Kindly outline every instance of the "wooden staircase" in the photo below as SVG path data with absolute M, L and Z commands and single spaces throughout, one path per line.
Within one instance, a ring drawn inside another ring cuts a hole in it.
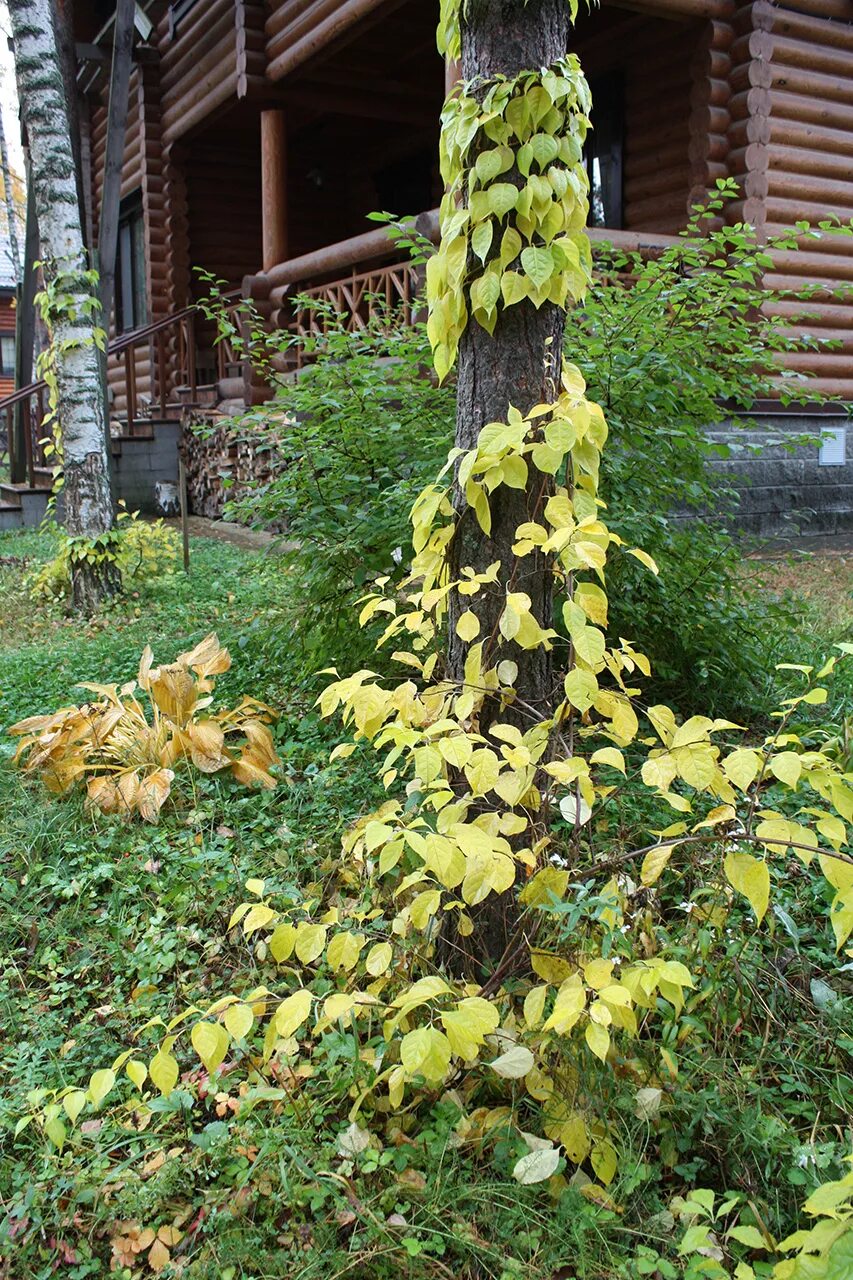
M 45 517 L 53 484 L 53 472 L 49 468 L 34 467 L 35 486 L 25 481 L 16 483 L 8 482 L 0 483 L 0 531 L 19 528 L 38 526 Z

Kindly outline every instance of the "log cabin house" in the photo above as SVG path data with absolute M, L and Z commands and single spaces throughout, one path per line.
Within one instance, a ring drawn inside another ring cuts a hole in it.
M 186 404 L 260 400 L 265 391 L 213 341 L 212 329 L 190 308 L 204 290 L 192 268 L 203 267 L 255 302 L 272 324 L 293 324 L 289 294 L 307 290 L 356 315 L 368 289 L 405 297 L 412 274 L 394 255 L 384 232 L 364 220 L 376 208 L 424 216 L 421 225 L 434 234 L 441 187 L 437 164 L 438 116 L 446 88 L 456 74 L 435 52 L 436 0 L 150 0 L 139 4 L 121 182 L 116 291 L 109 372 L 113 415 L 132 436 L 143 417 L 169 419 Z M 853 217 L 853 0 L 604 0 L 578 18 L 573 43 L 593 88 L 595 107 L 588 161 L 593 187 L 592 238 L 652 252 L 683 228 L 690 206 L 720 176 L 737 178 L 743 197 L 731 214 L 769 232 L 800 218 Z M 105 160 L 114 0 L 73 0 L 89 241 L 96 250 Z M 793 357 L 822 393 L 853 402 L 853 303 L 822 296 L 810 306 L 823 333 L 838 340 L 837 350 Z M 829 287 L 853 280 L 853 239 L 778 257 L 768 286 L 809 278 Z M 853 525 L 853 462 L 833 475 L 833 519 Z

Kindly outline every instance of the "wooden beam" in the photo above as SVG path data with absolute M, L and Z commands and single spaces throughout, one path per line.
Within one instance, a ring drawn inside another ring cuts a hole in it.
M 265 271 L 286 260 L 288 252 L 287 213 L 287 136 L 285 113 L 280 109 L 269 109 L 261 112 L 261 163 L 263 267 Z
M 106 145 L 99 224 L 99 245 L 100 293 L 102 324 L 108 331 L 114 293 L 120 197 L 129 101 L 129 85 L 134 35 L 135 0 L 118 0 L 116 13 L 108 113 Z
M 399 6 L 404 0 L 344 0 L 339 6 L 269 62 L 266 72 L 267 77 L 274 81 L 281 79 L 292 72 L 297 67 L 333 43 L 348 35 L 357 24 L 371 16 L 375 17 L 380 8 L 387 12 Z

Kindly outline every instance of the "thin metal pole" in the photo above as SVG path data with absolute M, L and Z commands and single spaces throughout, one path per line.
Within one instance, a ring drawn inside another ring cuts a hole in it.
M 183 555 L 183 564 L 185 573 L 189 574 L 190 563 L 189 544 L 188 510 L 186 470 L 184 460 L 179 458 L 179 489 L 182 533 Z

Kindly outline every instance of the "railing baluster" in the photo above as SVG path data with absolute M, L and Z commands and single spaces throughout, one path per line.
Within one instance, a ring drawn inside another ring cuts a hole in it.
M 27 397 L 23 402 L 24 444 L 27 476 L 30 488 L 35 487 L 33 438 L 33 428 L 30 397 Z M 41 394 L 39 391 L 39 399 Z
M 187 337 L 189 372 L 190 391 L 191 393 L 190 398 L 193 403 L 196 399 L 197 382 L 195 334 L 194 333 L 194 313 L 191 312 L 187 319 Z
M 166 417 L 167 395 L 167 368 L 164 331 L 158 330 L 156 337 L 160 410 L 162 419 Z
M 15 419 L 14 406 L 10 405 L 6 408 L 7 452 L 7 458 L 9 466 L 10 479 L 14 480 L 16 469 L 15 444 L 14 417 Z
M 132 345 L 125 348 L 125 364 L 127 427 L 127 432 L 131 437 L 134 433 L 136 414 L 136 384 L 135 349 Z

